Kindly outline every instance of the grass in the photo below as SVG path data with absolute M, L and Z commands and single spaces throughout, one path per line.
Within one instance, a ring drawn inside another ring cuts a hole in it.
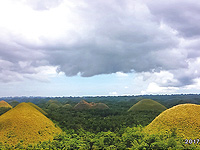
M 1 102 L 0 100 L 0 107 L 5 107 L 12 108 L 12 106 L 6 102 L 2 100 Z
M 149 99 L 144 99 L 140 101 L 131 107 L 128 111 L 157 111 L 161 112 L 167 109 L 166 107 L 159 103 L 153 100 Z
M 15 145 L 21 141 L 25 145 L 27 145 L 31 143 L 38 143 L 41 141 L 45 141 L 52 140 L 55 135 L 59 133 L 61 133 L 61 129 L 55 126 L 53 122 L 45 116 L 33 106 L 27 103 L 20 103 L 14 108 L 10 110 L 4 114 L 0 116 L 0 141 L 4 144 L 6 143 L 10 145 Z
M 144 131 L 150 134 L 160 134 L 158 133 L 166 134 L 170 134 L 173 132 L 179 136 L 179 137 L 192 139 L 193 138 L 199 138 L 200 130 L 200 105 L 192 104 L 182 104 L 175 106 L 163 112 L 158 116 L 146 127 Z

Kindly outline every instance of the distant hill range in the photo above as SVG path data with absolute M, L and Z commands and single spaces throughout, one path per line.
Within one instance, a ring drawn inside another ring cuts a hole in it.
M 106 104 L 102 103 L 95 103 L 93 102 L 89 103 L 84 100 L 81 100 L 79 103 L 74 106 L 74 109 L 78 110 L 93 109 L 109 109 L 109 108 Z
M 158 133 L 166 134 L 168 135 L 172 133 L 183 138 L 187 139 L 192 139 L 199 138 L 200 130 L 200 105 L 192 104 L 180 104 L 164 111 L 158 116 L 143 130 L 149 134 L 160 134 Z
M 57 134 L 61 133 L 61 129 L 55 126 L 55 124 L 49 119 L 40 112 L 42 111 L 33 105 L 35 104 L 29 103 L 20 103 L 14 108 L 13 108 L 7 112 L 0 116 L 0 141 L 3 144 L 15 145 L 19 143 L 20 142 L 25 145 L 38 143 L 44 141 L 53 140 L 53 137 Z
M 144 99 L 140 101 L 135 104 L 128 110 L 129 112 L 134 111 L 156 111 L 161 112 L 167 109 L 166 107 L 159 103 L 151 99 Z

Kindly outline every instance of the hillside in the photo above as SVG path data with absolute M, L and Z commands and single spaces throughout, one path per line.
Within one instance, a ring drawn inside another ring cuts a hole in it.
M 102 103 L 95 103 L 92 105 L 92 109 L 109 109 L 109 108 L 106 104 Z
M 78 110 L 86 109 L 90 109 L 92 107 L 91 104 L 90 104 L 84 100 L 81 101 L 73 107 L 75 108 L 73 109 L 80 109 Z
M 106 104 L 102 103 L 95 103 L 93 102 L 89 103 L 84 100 L 81 101 L 73 107 L 75 108 L 73 109 L 80 109 L 78 110 L 89 109 L 108 109 L 109 108 Z
M 68 109 L 72 108 L 73 107 L 69 104 L 66 104 L 61 107 Z
M 0 142 L 4 143 L 5 142 L 8 144 L 14 145 L 18 143 L 22 140 L 23 140 L 24 145 L 26 145 L 30 143 L 37 143 L 41 141 L 45 141 L 52 140 L 54 135 L 61 132 L 61 129 L 56 127 L 55 126 L 53 122 L 45 116 L 39 111 L 31 105 L 26 103 L 20 103 L 14 108 L 10 110 L 4 114 L 0 116 Z
M 173 131 L 174 131 L 178 134 L 177 135 L 182 137 L 191 139 L 195 138 L 199 138 L 200 130 L 200 105 L 192 104 L 180 104 L 164 111 L 157 117 L 145 128 L 145 132 L 149 133 L 150 134 L 161 133 L 165 133 L 169 134 Z
M 12 108 L 12 106 L 6 102 L 2 100 L 1 102 L 0 100 L 0 107 L 5 107 Z
M 1 115 L 8 111 L 12 108 L 12 106 L 6 102 L 2 100 L 1 102 L 0 100 L 0 115 Z
M 159 103 L 151 99 L 144 99 L 140 101 L 132 106 L 128 111 L 156 111 L 161 112 L 167 109 L 166 107 Z

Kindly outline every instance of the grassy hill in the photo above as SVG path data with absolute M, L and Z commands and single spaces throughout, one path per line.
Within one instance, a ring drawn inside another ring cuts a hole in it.
M 15 145 L 21 141 L 23 141 L 23 144 L 26 145 L 32 143 L 38 143 L 41 141 L 45 141 L 52 140 L 54 135 L 61 132 L 61 129 L 55 126 L 55 124 L 29 103 L 20 103 L 14 108 L 10 110 L 4 114 L 0 116 L 0 141 L 4 144 L 6 143 L 5 142 L 10 145 Z
M 92 105 L 92 109 L 109 109 L 109 108 L 106 104 L 102 103 L 95 103 Z
M 0 100 L 0 107 L 5 107 L 12 108 L 12 106 L 6 102 L 2 100 L 1 102 Z
M 161 112 L 167 109 L 166 107 L 159 103 L 151 99 L 144 99 L 140 101 L 132 106 L 128 111 L 157 111 Z
M 12 106 L 6 102 L 2 100 L 1 102 L 0 100 L 0 115 L 1 115 L 8 111 L 12 108 Z
M 61 107 L 68 109 L 72 108 L 73 107 L 69 104 L 66 104 Z
M 92 107 L 91 104 L 90 104 L 84 100 L 81 101 L 73 107 L 75 108 L 73 109 L 80 109 L 78 110 L 86 109 L 90 109 Z
M 174 131 L 178 136 L 185 138 L 193 139 L 194 138 L 199 138 L 200 130 L 200 105 L 192 104 L 180 104 L 164 111 L 157 117 L 145 128 L 145 132 L 150 133 L 148 134 L 163 133 L 170 134 Z
M 109 108 L 106 104 L 102 103 L 95 103 L 93 102 L 89 103 L 84 100 L 81 101 L 77 104 L 74 106 L 74 109 L 82 110 L 85 109 L 108 109 Z

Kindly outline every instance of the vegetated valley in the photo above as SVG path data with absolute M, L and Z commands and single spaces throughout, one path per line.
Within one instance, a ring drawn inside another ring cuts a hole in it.
M 130 96 L 72 97 L 8 97 L 0 98 L 0 149 L 85 149 L 159 149 L 200 149 L 199 143 L 200 125 L 200 95 L 189 94 L 187 95 L 152 95 Z

